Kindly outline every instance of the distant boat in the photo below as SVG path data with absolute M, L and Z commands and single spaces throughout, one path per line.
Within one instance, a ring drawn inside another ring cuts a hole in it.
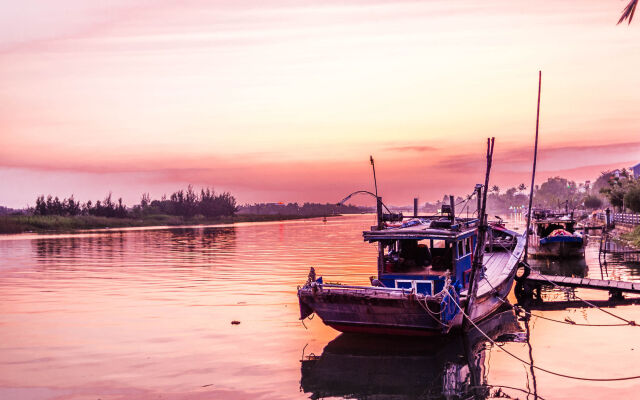
M 305 285 L 298 290 L 301 320 L 315 312 L 325 324 L 339 331 L 375 334 L 410 335 L 443 335 L 460 328 L 463 323 L 463 311 L 471 298 L 469 291 L 474 249 L 482 258 L 482 267 L 476 275 L 476 294 L 469 312 L 472 321 L 483 320 L 497 310 L 511 290 L 525 243 L 524 235 L 502 227 L 499 232 L 515 238 L 515 244 L 509 248 L 494 247 L 484 254 L 484 248 L 477 249 L 479 220 L 474 218 L 459 218 L 454 215 L 454 203 L 449 207 L 443 207 L 442 214 L 433 216 L 405 217 L 401 214 L 383 215 L 384 222 L 363 233 L 364 241 L 378 244 L 377 279 L 372 279 L 371 286 L 358 286 L 323 283 L 323 277 L 317 277 L 313 268 Z M 495 228 L 488 226 L 490 232 Z
M 564 258 L 579 257 L 583 257 L 586 241 L 582 234 L 576 230 L 576 221 L 573 216 L 573 213 L 538 209 L 533 209 L 533 214 L 531 235 L 529 237 L 529 254 L 535 257 Z

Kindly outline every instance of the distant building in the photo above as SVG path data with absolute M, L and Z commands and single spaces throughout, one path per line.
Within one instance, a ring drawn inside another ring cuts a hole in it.
M 636 165 L 629 168 L 632 171 L 634 179 L 635 178 L 639 178 L 640 176 L 640 163 L 636 164 Z

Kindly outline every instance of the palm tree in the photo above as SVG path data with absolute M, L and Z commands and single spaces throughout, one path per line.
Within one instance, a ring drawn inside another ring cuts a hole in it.
M 618 23 L 619 24 L 625 21 L 626 20 L 628 20 L 628 24 L 630 24 L 633 18 L 636 8 L 638 4 L 638 0 L 630 0 L 630 1 L 623 11 Z

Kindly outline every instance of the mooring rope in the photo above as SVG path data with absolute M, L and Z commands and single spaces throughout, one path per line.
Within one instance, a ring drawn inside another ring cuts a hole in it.
M 640 379 L 640 375 L 636 376 L 609 378 L 595 378 L 574 376 L 557 372 L 534 365 L 507 350 L 503 347 L 500 348 L 507 354 L 524 364 L 536 369 L 547 373 L 553 375 L 570 379 L 586 381 L 595 381 L 599 382 L 610 381 L 620 381 Z M 493 344 L 497 346 L 497 343 L 483 331 L 478 326 L 464 311 L 451 295 L 450 297 L 458 309 L 462 314 L 485 338 Z
M 517 312 L 521 311 L 526 314 L 541 319 L 564 324 L 577 326 L 600 327 L 608 327 L 631 326 L 640 326 L 635 324 L 624 323 L 620 324 L 589 324 L 573 322 L 574 321 L 559 320 L 532 313 L 521 306 L 513 305 L 509 302 L 499 296 L 495 297 L 504 304 L 513 309 Z M 496 288 L 495 288 L 486 277 L 482 277 L 492 289 L 497 292 Z
M 634 326 L 638 326 L 635 321 L 626 319 L 613 313 L 602 308 L 588 301 L 581 298 L 574 293 L 574 297 L 579 300 L 586 304 L 603 312 L 613 317 L 623 321 L 628 325 Z M 565 292 L 565 289 L 550 280 L 541 274 L 537 274 L 555 287 Z
M 574 297 L 588 305 L 625 322 L 624 324 L 585 324 L 566 321 L 558 320 L 531 313 L 523 308 L 521 308 L 523 312 L 541 319 L 570 325 L 583 326 L 605 327 L 628 326 L 639 326 L 635 321 L 626 319 L 604 309 L 588 301 L 581 298 L 573 293 Z M 551 281 L 542 274 L 537 274 L 540 276 L 558 289 L 566 293 L 569 292 L 567 288 L 562 287 Z M 507 302 L 499 296 L 497 296 L 500 301 L 516 309 L 516 307 Z M 495 287 L 492 286 L 486 276 L 482 276 L 485 280 L 494 291 L 496 291 Z M 508 251 L 510 250 L 503 245 L 499 243 L 497 244 L 505 250 Z

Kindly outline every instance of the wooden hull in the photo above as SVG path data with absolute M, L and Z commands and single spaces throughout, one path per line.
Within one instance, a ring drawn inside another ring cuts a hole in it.
M 418 296 L 412 295 L 408 292 L 404 294 L 400 292 L 389 293 L 381 288 L 369 291 L 351 290 L 346 285 L 345 288 L 301 288 L 298 293 L 301 309 L 311 310 L 317 314 L 325 324 L 341 332 L 419 336 L 439 335 L 448 332 L 449 328 L 442 325 L 437 316 L 440 311 L 440 302 L 435 300 L 428 300 L 424 305 L 424 296 Z M 431 315 L 425 307 L 432 311 Z

